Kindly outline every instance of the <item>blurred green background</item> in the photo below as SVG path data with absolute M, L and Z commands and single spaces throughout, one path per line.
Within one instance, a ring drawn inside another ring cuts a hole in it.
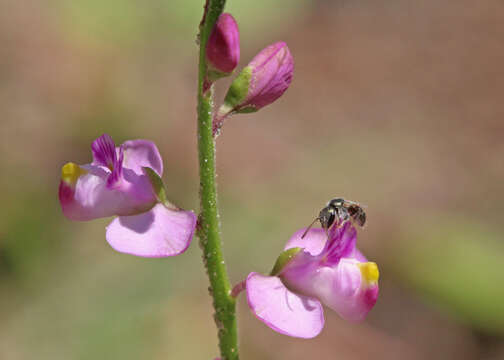
M 229 121 L 218 140 L 218 165 L 221 214 L 225 253 L 233 282 L 238 282 L 251 271 L 268 272 L 292 232 L 308 224 L 328 199 L 339 195 L 368 205 L 368 226 L 359 233 L 359 245 L 366 255 L 379 264 L 381 293 L 377 305 L 363 324 L 348 324 L 328 310 L 325 330 L 317 339 L 301 341 L 277 334 L 255 319 L 241 296 L 238 307 L 242 359 L 504 359 L 503 215 L 504 211 L 504 72 L 504 3 L 499 0 L 472 1 L 326 0 L 229 0 L 227 8 L 240 24 L 243 66 L 263 47 L 280 39 L 287 42 L 296 62 L 293 84 L 280 101 L 256 114 L 242 115 Z M 0 1 L 0 181 L 3 205 L 0 212 L 0 359 L 211 359 L 218 353 L 206 278 L 196 241 L 182 257 L 148 260 L 115 253 L 103 239 L 107 219 L 83 223 L 72 223 L 62 216 L 57 197 L 60 168 L 66 162 L 87 163 L 91 158 L 90 143 L 105 131 L 118 142 L 141 137 L 155 141 L 162 153 L 170 198 L 184 208 L 197 209 L 196 104 L 196 33 L 203 5 L 201 0 Z M 222 99 L 228 80 L 218 84 L 218 97 Z

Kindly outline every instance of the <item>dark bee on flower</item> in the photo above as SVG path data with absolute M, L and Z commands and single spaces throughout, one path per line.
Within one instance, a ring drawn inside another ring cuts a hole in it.
M 338 225 L 348 220 L 351 220 L 362 228 L 366 222 L 366 214 L 363 208 L 359 203 L 341 198 L 336 198 L 329 201 L 325 207 L 321 210 L 319 214 L 309 226 L 301 237 L 304 238 L 316 221 L 319 221 L 326 234 L 331 227 L 335 222 Z

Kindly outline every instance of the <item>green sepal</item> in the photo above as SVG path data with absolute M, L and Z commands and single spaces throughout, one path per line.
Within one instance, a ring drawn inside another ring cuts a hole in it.
M 224 73 L 226 72 L 221 72 L 217 70 L 214 70 L 209 68 L 207 72 L 207 79 L 212 83 L 218 80 L 219 79 L 230 76 L 232 73 L 233 72 Z
M 257 112 L 258 110 L 258 109 L 251 105 L 249 105 L 242 108 L 237 109 L 235 112 L 236 113 L 250 113 Z
M 275 264 L 270 274 L 270 276 L 275 276 L 279 274 L 284 268 L 303 248 L 297 247 L 293 248 L 291 248 L 286 250 L 281 253 L 277 259 Z
M 158 201 L 169 208 L 177 209 L 174 205 L 168 201 L 163 181 L 159 175 L 155 171 L 149 167 L 141 167 L 149 179 L 152 185 L 154 193 Z
M 224 104 L 230 108 L 234 109 L 242 104 L 248 94 L 252 71 L 251 67 L 245 67 L 240 73 L 234 80 L 231 84 L 226 95 L 224 100 Z

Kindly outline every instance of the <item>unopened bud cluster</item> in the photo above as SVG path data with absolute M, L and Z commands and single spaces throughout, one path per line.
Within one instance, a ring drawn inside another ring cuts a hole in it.
M 224 121 L 228 116 L 239 113 L 248 113 L 255 112 L 263 107 L 272 103 L 286 91 L 292 80 L 294 65 L 293 58 L 285 42 L 277 42 L 261 50 L 240 73 L 234 80 L 228 90 L 223 103 L 214 120 L 214 133 L 218 133 Z M 240 58 L 239 30 L 236 22 L 230 14 L 225 13 L 220 16 L 213 29 L 206 46 L 206 56 L 208 65 L 207 76 L 207 82 L 211 83 L 221 77 L 229 76 L 235 70 Z

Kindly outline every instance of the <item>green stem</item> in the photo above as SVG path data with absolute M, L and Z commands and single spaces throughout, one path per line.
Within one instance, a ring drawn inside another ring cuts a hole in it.
M 215 159 L 215 143 L 212 128 L 213 114 L 213 88 L 204 91 L 207 68 L 205 50 L 209 35 L 218 18 L 222 12 L 225 4 L 225 0 L 207 0 L 204 17 L 200 27 L 200 45 L 199 68 L 198 97 L 198 139 L 200 186 L 200 211 L 198 235 L 200 239 L 200 245 L 203 251 L 203 259 L 210 282 L 210 293 L 213 297 L 213 304 L 215 311 L 214 319 L 217 325 L 220 351 L 222 360 L 239 360 L 237 342 L 237 327 L 235 313 L 235 300 L 231 295 L 231 288 L 222 250 L 217 202 Z

